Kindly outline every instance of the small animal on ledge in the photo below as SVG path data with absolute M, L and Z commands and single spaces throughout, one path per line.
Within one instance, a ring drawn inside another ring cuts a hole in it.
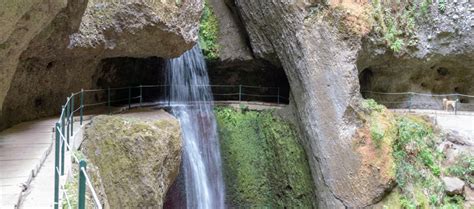
M 448 100 L 447 98 L 443 98 L 443 107 L 445 111 L 449 111 L 449 107 L 452 107 L 453 111 L 456 111 L 456 107 L 458 101 L 459 103 L 459 99 L 453 100 Z

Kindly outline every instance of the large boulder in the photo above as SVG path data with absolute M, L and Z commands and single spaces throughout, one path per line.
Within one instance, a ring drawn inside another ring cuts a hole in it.
M 12 19 L 16 24 L 1 24 L 0 29 L 0 66 L 2 70 L 0 78 L 0 129 L 21 121 L 28 120 L 57 113 L 66 96 L 83 88 L 88 89 L 108 86 L 98 86 L 104 80 L 110 83 L 121 79 L 119 74 L 111 75 L 103 72 L 102 61 L 118 57 L 132 57 L 136 58 L 159 57 L 165 58 L 176 57 L 191 48 L 197 42 L 199 22 L 203 5 L 203 0 L 177 1 L 101 1 L 94 0 L 86 1 L 54 1 L 19 1 L 17 5 L 7 6 L 5 12 L 0 11 L 0 21 Z M 16 13 L 9 13 L 12 8 L 26 8 Z M 132 85 L 131 82 L 120 85 Z M 159 79 L 155 77 L 153 84 Z
M 102 182 L 95 188 L 104 188 L 103 201 L 112 208 L 161 208 L 167 191 L 178 175 L 181 161 L 182 144 L 179 122 L 170 116 L 163 118 L 143 118 L 143 115 L 137 116 L 96 116 L 85 130 L 84 138 L 83 151 L 91 164 L 97 169 L 94 182 Z M 168 115 L 163 112 L 159 113 L 153 111 L 153 115 Z
M 463 192 L 464 187 L 465 183 L 461 179 L 454 177 L 442 177 L 442 180 L 445 186 L 445 192 L 450 195 L 461 195 Z

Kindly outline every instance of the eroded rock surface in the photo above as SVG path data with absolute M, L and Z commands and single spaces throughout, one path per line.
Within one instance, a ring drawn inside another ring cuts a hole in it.
M 471 1 L 445 1 L 445 11 L 441 12 L 438 5 L 434 3 L 430 6 L 426 17 L 417 19 L 414 37 L 417 41 L 406 53 L 400 54 L 395 53 L 386 47 L 380 37 L 370 36 L 364 39 L 364 47 L 358 57 L 358 70 L 360 74 L 362 91 L 391 92 L 417 92 L 439 94 L 449 94 L 456 93 L 474 95 L 473 83 L 474 77 L 474 38 L 472 5 Z M 383 95 L 376 95 L 364 94 L 368 97 L 374 98 L 379 101 L 394 102 L 401 102 L 408 101 L 408 97 L 398 97 Z M 421 102 L 434 103 L 435 105 L 430 104 L 432 109 L 441 109 L 441 97 L 414 97 Z M 472 110 L 474 99 L 466 97 L 450 97 L 450 99 L 460 98 L 460 110 Z M 398 106 L 393 104 L 386 105 Z
M 379 189 L 380 185 L 386 183 L 382 180 L 381 173 L 376 172 L 371 175 L 358 175 L 363 158 L 353 149 L 353 140 L 355 132 L 362 122 L 356 115 L 360 98 L 358 91 L 359 87 L 357 80 L 356 55 L 360 47 L 360 41 L 344 35 L 333 25 L 329 15 L 309 15 L 309 6 L 316 5 L 315 1 L 280 2 L 270 1 L 245 1 L 237 0 L 236 4 L 250 38 L 253 53 L 265 59 L 272 60 L 276 57 L 281 63 L 288 77 L 297 115 L 300 119 L 299 126 L 304 137 L 303 141 L 308 155 L 316 190 L 316 197 L 318 208 L 363 207 L 372 204 L 383 195 Z
M 102 70 L 100 64 L 103 59 L 118 57 L 133 57 L 137 58 L 156 57 L 170 58 L 178 56 L 193 46 L 197 40 L 199 21 L 203 4 L 202 0 L 178 1 L 74 1 L 9 1 L 8 6 L 2 8 L 0 20 L 13 20 L 16 24 L 6 24 L 1 26 L 0 53 L 0 66 L 2 70 L 0 78 L 0 129 L 21 121 L 32 119 L 58 113 L 60 106 L 71 92 L 77 92 L 82 88 L 87 89 L 96 88 L 101 81 L 108 80 L 111 84 L 116 77 L 94 77 Z M 13 7 L 17 13 L 10 13 Z M 97 95 L 90 98 L 97 101 Z
M 96 116 L 85 131 L 84 138 L 83 151 L 91 164 L 97 168 L 96 177 L 95 183 L 102 182 L 95 188 L 104 188 L 103 201 L 112 208 L 161 208 L 167 191 L 177 176 L 180 168 L 182 147 L 180 126 L 178 121 L 167 114 L 154 112 L 147 115 L 168 115 L 168 117 L 160 118 L 147 118 L 142 115 L 110 116 Z

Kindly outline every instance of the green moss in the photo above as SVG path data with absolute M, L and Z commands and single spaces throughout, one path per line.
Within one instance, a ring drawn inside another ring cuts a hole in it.
M 77 172 L 72 172 L 72 177 L 64 186 L 64 188 L 69 200 L 69 203 L 64 197 L 62 204 L 62 208 L 70 209 L 77 208 L 78 206 L 78 177 Z
M 211 60 L 218 59 L 219 55 L 218 35 L 219 33 L 219 24 L 216 16 L 213 9 L 207 1 L 205 1 L 205 5 L 201 19 L 200 23 L 200 27 L 199 40 L 200 46 L 206 59 Z
M 9 44 L 8 46 L 8 43 L 0 43 L 0 50 L 2 50 L 8 48 Z
M 377 148 L 381 149 L 383 145 L 391 147 L 393 142 L 396 137 L 396 128 L 394 120 L 394 116 L 382 105 L 378 104 L 375 100 L 371 99 L 367 99 L 362 101 L 362 108 L 365 109 L 365 112 L 368 112 L 370 117 L 366 118 L 370 121 L 368 122 L 369 126 L 369 129 L 372 141 L 373 141 Z
M 270 111 L 257 112 L 253 111 L 239 111 L 229 108 L 217 108 L 216 113 L 219 130 L 223 160 L 228 199 L 232 207 L 245 208 L 312 208 L 313 190 L 313 184 L 306 156 L 302 146 L 298 143 L 297 134 L 289 124 L 273 116 Z

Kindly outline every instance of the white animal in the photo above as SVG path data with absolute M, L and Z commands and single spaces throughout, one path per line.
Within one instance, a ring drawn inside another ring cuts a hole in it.
M 449 107 L 451 106 L 454 112 L 455 110 L 456 112 L 457 101 L 458 103 L 459 99 L 453 100 L 448 100 L 447 98 L 443 98 L 443 107 L 445 111 L 449 111 Z

